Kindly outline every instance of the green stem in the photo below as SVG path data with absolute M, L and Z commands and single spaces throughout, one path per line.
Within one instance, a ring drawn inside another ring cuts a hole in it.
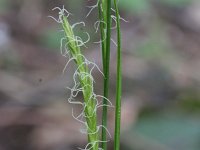
M 119 11 L 118 9 L 116 0 L 114 0 L 114 5 L 116 13 L 117 21 L 117 80 L 116 95 L 116 99 L 115 116 L 115 127 L 114 144 L 114 150 L 120 150 L 120 133 L 121 117 L 121 96 L 122 76 L 122 66 L 121 61 L 122 63 L 121 56 L 121 39 L 120 24 Z
M 106 64 L 105 66 L 106 52 L 106 44 L 104 38 L 105 40 L 105 35 L 104 31 L 105 27 L 104 23 L 100 22 L 100 26 L 101 40 L 102 41 L 101 44 L 102 56 L 103 70 L 104 75 L 105 73 L 105 68 Z M 103 12 L 101 10 L 101 4 L 99 0 L 98 5 L 98 13 L 99 19 L 100 21 L 104 21 L 103 14 Z
M 107 127 L 107 102 L 106 98 L 108 98 L 109 88 L 109 74 L 110 70 L 109 72 L 110 62 L 110 47 L 111 31 L 111 0 L 107 0 L 107 17 L 106 24 L 107 22 L 106 35 L 106 54 L 105 58 L 107 58 L 103 61 L 105 61 L 105 69 L 104 86 L 104 94 L 105 100 L 104 98 L 103 103 L 104 107 L 103 105 L 102 121 L 102 125 L 105 127 Z M 102 131 L 102 141 L 106 141 L 107 139 L 106 134 L 107 136 L 107 132 L 106 129 L 103 128 Z M 107 144 L 108 143 L 104 142 L 102 144 L 102 149 L 105 150 L 107 149 Z

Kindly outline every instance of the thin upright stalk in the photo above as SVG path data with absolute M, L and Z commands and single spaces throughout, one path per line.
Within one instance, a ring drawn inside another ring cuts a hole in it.
M 121 40 L 120 23 L 119 12 L 116 0 L 114 0 L 114 5 L 116 13 L 117 25 L 117 76 L 116 99 L 115 116 L 115 127 L 114 144 L 114 150 L 120 150 L 120 133 L 121 117 L 121 97 L 122 77 L 122 71 L 121 48 Z
M 103 103 L 104 107 L 103 105 L 102 121 L 102 125 L 105 127 L 107 127 L 107 100 L 105 98 L 108 98 L 109 88 L 109 76 L 110 68 L 109 70 L 110 64 L 110 48 L 111 32 L 111 0 L 107 0 L 106 10 L 107 14 L 106 21 L 107 26 L 106 31 L 106 49 L 105 63 L 105 68 L 104 87 L 104 97 Z M 106 134 L 107 136 L 107 132 L 106 129 L 103 128 L 102 131 L 102 141 L 106 141 L 107 139 Z M 102 144 L 102 149 L 105 150 L 107 149 L 107 144 L 108 143 L 104 142 Z M 103 9 L 105 9 L 104 7 Z
M 106 53 L 106 43 L 104 39 L 105 39 L 105 32 L 104 34 L 105 30 L 104 30 L 106 26 L 104 25 L 103 20 L 104 22 L 104 17 L 103 13 L 101 9 L 101 4 L 99 0 L 98 5 L 98 15 L 100 22 L 100 27 L 101 39 L 101 43 L 102 57 L 103 71 L 104 75 L 105 73 L 105 69 L 106 63 L 105 65 Z

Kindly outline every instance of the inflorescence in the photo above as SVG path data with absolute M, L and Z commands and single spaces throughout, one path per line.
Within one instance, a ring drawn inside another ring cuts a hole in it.
M 84 129 L 81 129 L 81 133 L 88 135 L 88 139 L 89 143 L 83 148 L 78 148 L 81 150 L 102 150 L 99 147 L 99 143 L 107 142 L 109 141 L 103 141 L 99 140 L 99 131 L 102 127 L 107 131 L 109 136 L 111 136 L 107 128 L 101 125 L 97 125 L 97 109 L 103 106 L 102 100 L 105 99 L 108 101 L 107 107 L 113 107 L 112 103 L 106 98 L 104 96 L 95 94 L 94 89 L 94 85 L 93 87 L 95 81 L 92 74 L 95 68 L 103 75 L 102 71 L 99 68 L 95 63 L 90 61 L 82 54 L 80 48 L 83 46 L 87 48 L 86 43 L 90 41 L 90 35 L 86 32 L 84 32 L 88 37 L 86 41 L 83 41 L 81 37 L 74 35 L 74 30 L 76 26 L 81 25 L 85 26 L 85 22 L 80 22 L 70 25 L 68 21 L 68 17 L 72 15 L 69 11 L 66 10 L 63 5 L 63 8 L 56 7 L 51 10 L 57 10 L 59 11 L 58 15 L 58 19 L 51 16 L 48 16 L 57 22 L 57 23 L 61 24 L 63 28 L 64 36 L 60 42 L 60 51 L 62 56 L 69 58 L 63 70 L 63 74 L 70 62 L 74 61 L 77 67 L 74 73 L 73 78 L 74 83 L 73 87 L 67 87 L 68 90 L 70 90 L 70 96 L 68 99 L 69 104 L 81 105 L 83 109 L 79 115 L 75 115 L 73 107 L 72 110 L 72 115 L 74 119 L 75 119 L 84 125 Z M 96 32 L 98 32 L 99 25 L 101 21 L 97 21 L 94 26 L 95 26 Z M 77 95 L 81 92 L 83 96 L 83 100 L 77 100 Z M 95 7 L 95 6 L 91 7 L 90 14 Z M 96 43 L 101 43 L 100 41 Z

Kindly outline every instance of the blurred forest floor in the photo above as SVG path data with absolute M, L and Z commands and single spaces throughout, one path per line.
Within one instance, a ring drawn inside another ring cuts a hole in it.
M 200 150 L 200 143 L 200 42 L 200 2 L 195 0 L 122 0 L 120 1 L 121 16 L 126 19 L 128 23 L 122 21 L 123 59 L 123 86 L 122 109 L 122 150 Z M 97 14 L 94 13 L 87 18 L 84 18 L 88 12 L 87 6 L 95 3 L 92 1 L 65 0 L 0 0 L 0 150 L 73 150 L 85 145 L 86 137 L 79 133 L 81 125 L 72 118 L 71 113 L 72 106 L 67 103 L 69 92 L 65 87 L 72 86 L 72 77 L 74 66 L 70 65 L 63 76 L 62 72 L 67 60 L 61 56 L 59 51 L 61 34 L 59 25 L 46 16 L 51 15 L 55 17 L 57 12 L 51 11 L 52 8 L 65 4 L 66 8 L 73 13 L 73 17 L 70 18 L 70 22 L 86 21 L 87 26 L 83 28 L 77 28 L 77 35 L 87 30 L 91 35 L 91 39 L 98 40 L 98 34 L 94 34 L 93 24 L 97 19 Z M 93 44 L 92 40 L 83 51 L 90 60 L 94 60 L 101 67 L 101 53 L 99 45 Z M 114 44 L 112 44 L 111 59 L 111 69 L 110 98 L 114 104 L 115 90 L 116 49 Z M 102 92 L 102 78 L 97 71 L 94 75 L 96 79 L 95 87 L 100 95 Z M 113 135 L 114 109 L 109 109 L 109 130 Z M 112 149 L 112 140 L 110 143 L 110 149 Z

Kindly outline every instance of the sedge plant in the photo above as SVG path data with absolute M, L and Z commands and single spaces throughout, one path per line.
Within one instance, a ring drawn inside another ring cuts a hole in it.
M 120 129 L 121 107 L 121 44 L 120 21 L 121 17 L 120 17 L 118 8 L 116 0 L 113 1 L 114 7 L 115 9 L 111 8 L 112 2 L 111 0 L 97 0 L 97 3 L 93 6 L 87 6 L 90 8 L 89 12 L 86 17 L 88 17 L 93 10 L 93 9 L 98 8 L 99 20 L 94 24 L 97 33 L 100 28 L 101 40 L 95 43 L 101 43 L 102 56 L 103 72 L 100 70 L 96 64 L 88 60 L 82 53 L 81 49 L 84 45 L 86 48 L 86 43 L 90 41 L 90 36 L 87 32 L 83 32 L 87 35 L 88 39 L 85 41 L 79 36 L 75 35 L 74 32 L 76 26 L 81 25 L 85 26 L 85 22 L 79 22 L 72 25 L 69 23 L 68 18 L 71 14 L 64 7 L 62 8 L 57 7 L 52 10 L 59 9 L 59 14 L 58 19 L 51 16 L 49 16 L 57 22 L 61 24 L 64 35 L 65 36 L 61 39 L 61 43 L 60 47 L 61 53 L 64 57 L 68 57 L 68 61 L 63 71 L 67 68 L 68 64 L 73 60 L 77 67 L 73 75 L 74 87 L 68 87 L 71 94 L 68 99 L 69 103 L 77 105 L 81 105 L 83 109 L 80 114 L 77 115 L 76 116 L 72 108 L 72 116 L 85 127 L 80 131 L 86 134 L 88 138 L 88 144 L 83 148 L 78 149 L 85 150 L 107 150 L 107 141 L 108 143 L 107 135 L 111 136 L 107 128 L 107 107 L 113 107 L 112 103 L 108 100 L 109 88 L 109 80 L 110 58 L 110 45 L 112 40 L 117 47 L 117 77 L 116 96 L 115 119 L 115 127 L 114 150 L 120 150 Z M 104 91 L 103 96 L 95 94 L 94 89 L 94 79 L 92 75 L 93 71 L 96 67 L 103 76 L 104 80 Z M 97 120 L 97 110 L 99 107 L 103 107 L 102 114 L 102 124 L 98 125 Z M 117 34 L 117 42 L 114 42 L 111 37 L 111 30 L 116 28 Z M 83 100 L 77 100 L 76 98 L 80 92 L 83 96 Z M 114 19 L 115 26 L 111 28 L 112 22 Z M 114 11 L 114 15 L 110 14 Z

